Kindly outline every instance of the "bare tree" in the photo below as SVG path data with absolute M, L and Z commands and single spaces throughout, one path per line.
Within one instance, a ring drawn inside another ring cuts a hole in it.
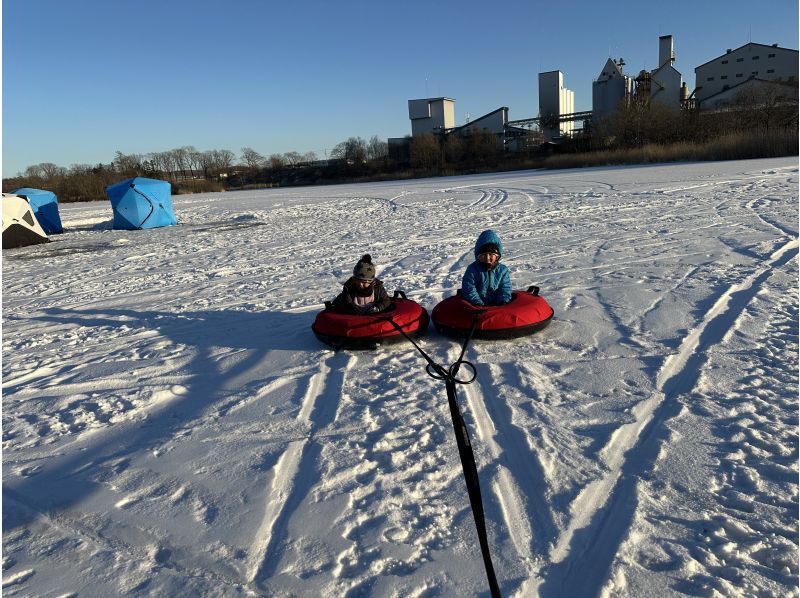
M 161 176 L 169 178 L 172 178 L 173 163 L 172 158 L 169 152 L 154 152 L 149 154 L 148 153 L 149 160 L 152 165 L 154 170 Z
M 43 178 L 43 171 L 40 163 L 36 165 L 31 165 L 27 167 L 24 172 L 24 176 L 30 178 Z
M 66 175 L 66 169 L 53 163 L 46 162 L 26 167 L 25 174 L 26 177 L 41 178 L 47 180 L 51 180 Z
M 295 166 L 302 161 L 302 155 L 295 151 L 291 151 L 283 154 L 283 156 L 285 163 L 291 166 Z
M 441 156 L 441 148 L 438 140 L 432 133 L 423 133 L 412 138 L 410 147 L 411 163 L 413 167 L 428 170 L 439 165 Z
M 186 158 L 185 151 L 181 148 L 175 148 L 170 151 L 173 160 L 176 177 L 176 179 L 179 172 L 181 174 L 181 178 L 185 178 L 186 162 Z
M 176 180 L 178 173 L 181 169 L 181 162 L 180 164 L 181 157 L 178 149 L 171 149 L 163 153 L 167 155 L 167 162 L 169 165 L 170 180 Z
M 275 169 L 279 169 L 283 167 L 285 163 L 284 155 L 278 154 L 271 154 L 268 159 L 270 168 Z
M 187 155 L 187 159 L 192 176 L 194 177 L 198 171 L 203 171 L 203 153 L 198 151 L 194 146 L 186 146 Z
M 243 163 L 253 170 L 261 168 L 265 161 L 264 157 L 259 153 L 253 149 L 248 147 L 241 148 L 241 154 Z
M 777 127 L 784 127 L 797 119 L 797 105 L 798 89 L 797 82 L 791 83 L 781 83 L 756 84 L 738 93 L 734 100 L 734 108 L 742 113 L 743 128 L 757 128 L 767 132 Z M 785 118 L 788 113 L 790 118 Z
M 213 151 L 205 151 L 203 152 L 199 152 L 196 156 L 197 164 L 199 169 L 202 170 L 204 179 L 210 180 L 212 176 L 212 169 L 214 165 L 214 160 Z
M 478 164 L 484 164 L 495 161 L 499 157 L 502 152 L 502 145 L 497 136 L 489 131 L 483 130 L 474 132 L 466 139 L 466 152 L 469 159 Z
M 465 152 L 465 146 L 463 138 L 457 134 L 449 134 L 445 141 L 444 148 L 445 158 L 448 164 L 454 165 L 458 164 L 463 160 Z
M 214 150 L 213 153 L 215 164 L 216 167 L 220 169 L 230 169 L 233 164 L 235 157 L 235 155 L 231 150 Z
M 140 154 L 124 154 L 117 150 L 115 158 L 112 163 L 114 169 L 122 175 L 132 177 L 137 176 L 143 173 L 144 169 L 142 164 L 143 160 L 143 156 Z
M 331 157 L 345 160 L 350 164 L 361 164 L 366 161 L 367 153 L 366 143 L 361 137 L 350 137 L 349 139 L 336 145 L 331 152 Z
M 186 170 L 188 169 L 191 177 L 195 176 L 191 166 L 192 158 L 191 156 L 194 148 L 190 146 L 185 146 L 183 147 L 172 150 L 176 166 L 176 169 L 180 171 L 184 180 L 187 176 Z
M 66 169 L 65 168 L 52 163 L 43 163 L 40 165 L 42 169 L 43 176 L 48 179 L 54 179 L 59 177 L 63 177 L 66 173 Z
M 384 158 L 388 155 L 388 143 L 378 138 L 378 135 L 373 135 L 367 144 L 366 153 L 368 160 L 376 160 Z
M 112 171 L 105 172 L 101 169 L 85 164 L 73 164 L 69 168 L 65 182 L 60 191 L 59 200 L 82 201 L 93 200 L 105 197 L 105 187 L 112 182 L 109 178 L 112 174 L 117 179 L 117 174 Z

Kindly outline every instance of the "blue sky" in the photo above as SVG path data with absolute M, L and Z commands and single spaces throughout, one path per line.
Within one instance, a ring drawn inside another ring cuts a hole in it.
M 609 57 L 624 57 L 628 75 L 657 67 L 659 35 L 673 34 L 677 68 L 693 90 L 695 67 L 749 41 L 798 49 L 798 0 L 702 0 L 642 1 L 510 2 L 434 1 L 312 1 L 276 2 L 248 0 L 5 0 L 2 7 L 3 177 L 13 176 L 33 164 L 50 161 L 59 165 L 110 163 L 116 152 L 145 153 L 192 145 L 200 150 L 253 148 L 263 154 L 315 151 L 320 157 L 349 136 L 389 138 L 410 134 L 407 99 L 444 96 L 455 99 L 456 125 L 506 105 L 511 119 L 535 117 L 538 111 L 538 72 L 563 70 L 567 87 L 575 91 L 575 110 L 591 110 L 591 84 Z

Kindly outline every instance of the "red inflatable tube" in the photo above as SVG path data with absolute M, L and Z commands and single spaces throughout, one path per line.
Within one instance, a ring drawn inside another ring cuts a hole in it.
M 381 344 L 396 342 L 404 340 L 403 336 L 389 321 L 390 317 L 409 336 L 413 338 L 425 334 L 429 321 L 428 313 L 422 306 L 401 294 L 395 293 L 395 297 L 391 301 L 391 306 L 388 310 L 375 314 L 363 315 L 339 313 L 328 309 L 319 313 L 311 327 L 315 335 L 323 342 L 336 348 L 371 348 Z
M 526 291 L 516 290 L 512 292 L 512 300 L 507 304 L 496 306 L 474 306 L 459 295 L 447 298 L 436 305 L 432 312 L 432 320 L 437 330 L 444 335 L 463 338 L 467 336 L 477 315 L 477 323 L 473 337 L 481 339 L 508 339 L 532 334 L 546 327 L 550 323 L 555 311 L 538 293 L 539 287 L 531 287 Z

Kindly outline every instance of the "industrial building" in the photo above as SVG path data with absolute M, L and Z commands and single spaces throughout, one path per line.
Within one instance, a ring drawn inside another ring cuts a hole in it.
M 634 78 L 624 74 L 621 69 L 625 63 L 621 57 L 617 62 L 609 57 L 599 77 L 593 82 L 592 119 L 596 122 L 613 114 L 633 102 L 644 104 L 655 104 L 668 108 L 678 110 L 684 105 L 688 96 L 688 89 L 682 79 L 682 74 L 674 68 L 675 56 L 673 39 L 671 35 L 659 36 L 659 46 L 658 67 L 651 71 L 643 70 Z
M 736 49 L 728 49 L 726 53 L 695 68 L 696 81 L 693 96 L 696 106 L 703 111 L 723 108 L 733 103 L 742 92 L 750 90 L 762 90 L 798 101 L 798 50 L 782 48 L 776 44 L 767 45 L 750 42 Z
M 627 104 L 633 95 L 633 79 L 622 72 L 622 68 L 625 63 L 623 59 L 615 60 L 609 57 L 601 73 L 592 85 L 592 118 L 599 121 L 615 113 Z
M 539 124 L 547 141 L 564 136 L 569 136 L 574 128 L 574 121 L 561 119 L 565 115 L 570 115 L 574 113 L 574 92 L 564 86 L 564 75 L 560 70 L 539 73 L 538 77 L 539 85 Z
M 408 109 L 412 127 L 412 136 L 427 133 L 438 133 L 447 131 L 455 127 L 454 108 L 455 100 L 444 97 L 425 99 L 408 100 Z
M 455 100 L 444 97 L 438 98 L 408 100 L 409 117 L 412 125 L 412 136 L 428 133 L 443 137 L 454 135 L 465 137 L 479 133 L 489 133 L 497 136 L 499 142 L 504 148 L 512 136 L 520 134 L 517 130 L 509 126 L 507 107 L 501 107 L 463 125 L 456 127 L 454 123 L 454 112 Z M 408 157 L 410 138 L 388 138 L 389 155 L 396 159 L 404 160 Z
M 582 122 L 585 131 L 591 121 L 598 122 L 633 104 L 656 105 L 676 110 L 694 107 L 701 110 L 719 109 L 730 105 L 742 91 L 759 90 L 781 95 L 791 101 L 798 102 L 798 51 L 755 43 L 749 43 L 695 68 L 696 81 L 695 90 L 690 94 L 680 72 L 674 67 L 675 59 L 673 35 L 659 36 L 658 65 L 654 70 L 642 70 L 635 78 L 623 73 L 624 60 L 608 58 L 600 74 L 592 85 L 592 111 L 575 112 L 575 94 L 564 86 L 564 74 L 559 70 L 539 73 L 539 115 L 533 118 L 508 121 L 508 107 L 502 107 L 461 126 L 455 126 L 455 99 L 444 97 L 408 100 L 412 136 L 429 133 L 445 137 L 449 135 L 469 136 L 478 132 L 495 134 L 505 148 L 512 151 L 528 147 L 531 142 L 530 127 L 539 127 L 546 141 L 557 140 L 581 130 L 577 124 Z M 389 139 L 390 154 L 407 155 L 410 137 Z
M 508 107 L 501 107 L 493 111 L 469 122 L 448 132 L 448 133 L 466 136 L 479 132 L 487 132 L 498 136 L 502 142 L 507 129 L 508 121 Z
M 454 123 L 454 110 L 455 100 L 443 97 L 438 98 L 409 100 L 409 116 L 412 126 L 412 137 L 424 133 L 467 136 L 479 132 L 488 132 L 503 137 L 508 123 L 508 107 L 502 107 L 460 126 L 456 127 Z
M 659 36 L 659 50 L 658 67 L 651 72 L 641 71 L 639 75 L 635 80 L 634 100 L 644 103 L 654 103 L 672 109 L 678 110 L 681 106 L 681 100 L 688 96 L 686 88 L 682 81 L 682 75 L 674 68 L 675 56 L 672 35 Z

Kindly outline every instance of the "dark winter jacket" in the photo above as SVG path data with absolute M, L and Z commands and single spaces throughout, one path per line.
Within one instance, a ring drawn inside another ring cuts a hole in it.
M 462 280 L 462 295 L 466 300 L 475 305 L 499 305 L 509 303 L 512 297 L 512 284 L 508 268 L 503 264 L 498 262 L 491 268 L 477 260 L 479 248 L 488 243 L 496 244 L 501 256 L 503 251 L 502 243 L 498 235 L 493 230 L 485 230 L 479 237 L 475 245 L 474 252 L 476 260 L 468 266 Z
M 354 297 L 359 294 L 360 290 L 355 279 L 351 277 L 344 285 L 341 293 L 332 301 L 332 308 L 336 311 L 343 313 L 360 314 L 381 312 L 387 309 L 391 304 L 390 298 L 381 280 L 375 278 L 371 289 L 374 293 L 374 305 L 366 311 L 355 304 Z

